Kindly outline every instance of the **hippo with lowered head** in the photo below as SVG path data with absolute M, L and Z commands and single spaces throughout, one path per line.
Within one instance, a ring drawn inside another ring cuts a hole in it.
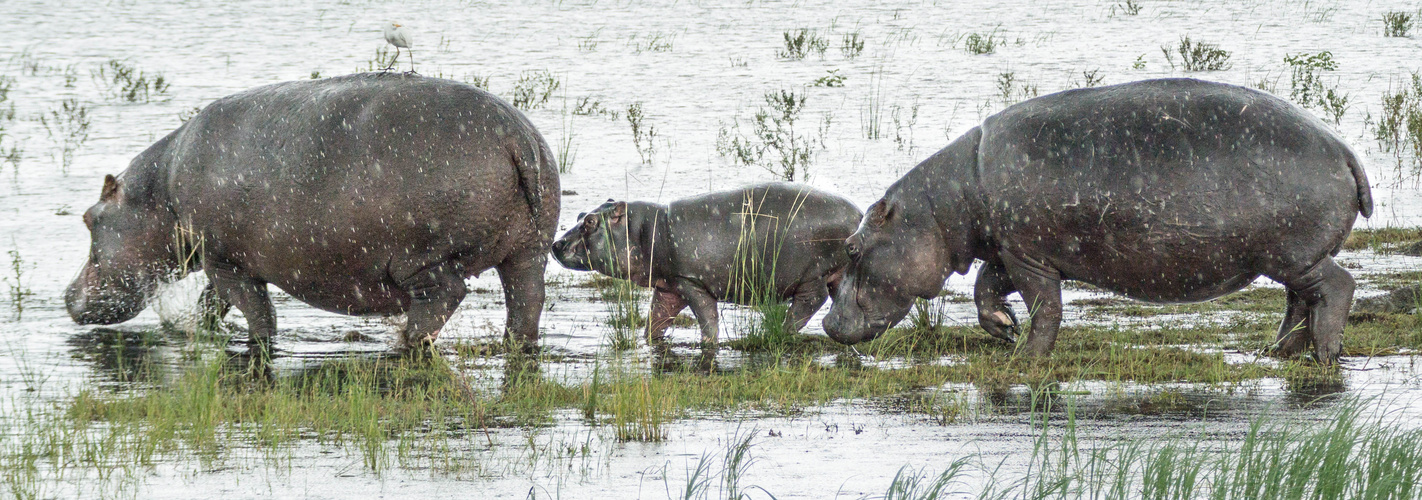
M 1025 101 L 992 116 L 904 175 L 869 209 L 859 229 L 845 242 L 852 261 L 823 326 L 831 337 L 847 345 L 872 339 L 905 316 L 915 297 L 934 298 L 951 272 L 966 273 L 974 260 L 983 260 L 974 290 L 980 325 L 994 336 L 1011 341 L 1017 322 L 1004 297 L 1018 291 L 1033 315 L 1024 349 L 1040 356 L 1053 348 L 1062 316 L 1061 279 L 1078 280 L 1137 299 L 1156 302 L 1204 301 L 1237 291 L 1263 274 L 1287 287 L 1287 310 L 1272 351 L 1291 356 L 1313 343 L 1318 361 L 1335 362 L 1356 282 L 1334 260 L 1358 215 L 1369 216 L 1373 206 L 1365 173 L 1350 147 L 1315 116 L 1277 97 L 1253 89 L 1189 79 L 1162 79 L 1062 92 Z
M 863 215 L 854 204 L 841 197 L 798 184 L 769 183 L 679 200 L 666 205 L 643 202 L 608 202 L 580 217 L 579 225 L 565 233 L 552 247 L 555 259 L 569 269 L 584 271 L 592 270 L 654 289 L 649 320 L 649 339 L 660 340 L 678 313 L 689 305 L 698 320 L 704 345 L 715 345 L 718 334 L 718 300 L 746 305 L 789 300 L 792 304 L 783 325 L 789 332 L 802 328 L 836 288 L 848 258 L 842 243 L 853 231 Z
M 560 209 L 559 179 L 552 157 L 542 137 L 519 111 L 485 91 L 453 81 L 398 74 L 359 74 L 259 87 L 218 100 L 140 154 L 119 177 L 106 176 L 100 200 L 82 216 L 93 237 L 88 260 L 64 296 L 70 316 L 80 324 L 108 324 L 126 321 L 141 312 L 157 284 L 202 268 L 219 298 L 244 312 L 253 344 L 265 347 L 276 330 L 275 313 L 265 285 L 272 284 L 307 304 L 329 311 L 355 315 L 408 315 L 399 343 L 406 347 L 432 341 L 467 293 L 464 279 L 493 267 L 501 278 L 508 311 L 507 335 L 534 345 L 543 302 L 546 255 Z

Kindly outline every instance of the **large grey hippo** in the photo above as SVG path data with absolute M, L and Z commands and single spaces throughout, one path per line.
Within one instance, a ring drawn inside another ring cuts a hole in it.
M 991 334 L 1010 341 L 1017 322 L 1004 297 L 1019 291 L 1033 318 L 1024 349 L 1042 355 L 1053 348 L 1062 315 L 1061 279 L 1078 280 L 1141 300 L 1160 302 L 1200 302 L 1239 290 L 1263 274 L 1287 287 L 1287 310 L 1273 351 L 1286 356 L 1314 344 L 1319 361 L 1335 362 L 1355 284 L 1350 274 L 1333 261 L 1359 213 L 1369 217 L 1373 205 L 1364 171 L 1346 143 L 1313 115 L 1277 97 L 1247 88 L 1188 79 L 1162 79 L 1056 93 L 1011 106 L 959 138 L 900 178 L 868 211 L 858 231 L 845 242 L 853 260 L 823 326 L 834 339 L 849 344 L 872 339 L 905 316 L 915 297 L 935 297 L 950 272 L 965 273 L 976 259 L 983 261 L 974 290 L 980 325 Z
M 702 195 L 673 202 L 668 206 L 644 202 L 606 202 L 590 213 L 579 215 L 580 223 L 553 244 L 553 255 L 563 265 L 572 270 L 595 271 L 654 289 L 649 320 L 649 339 L 660 340 L 678 313 L 689 305 L 699 321 L 703 345 L 715 345 L 718 334 L 718 301 L 748 305 L 789 300 L 792 304 L 783 325 L 788 332 L 800 329 L 831 295 L 848 260 L 843 245 L 863 214 L 847 199 L 799 184 L 771 183 Z
M 266 284 L 272 284 L 307 304 L 329 311 L 355 315 L 409 315 L 399 340 L 404 347 L 432 341 L 467 293 L 465 278 L 496 267 L 503 285 L 508 314 L 507 335 L 533 345 L 543 304 L 546 255 L 560 210 L 559 178 L 547 144 L 525 117 L 507 103 L 475 87 L 447 80 L 392 74 L 360 74 L 319 80 L 288 82 L 260 87 L 218 100 L 140 154 L 119 177 L 106 176 L 100 200 L 82 216 L 93 237 L 88 261 L 65 293 L 70 317 L 82 324 L 125 322 L 140 312 L 157 284 L 201 267 L 218 296 L 245 313 L 252 343 L 266 346 L 277 327 Z

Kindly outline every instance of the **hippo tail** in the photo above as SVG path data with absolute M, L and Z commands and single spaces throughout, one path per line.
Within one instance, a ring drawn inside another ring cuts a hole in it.
M 1355 180 L 1359 212 L 1363 217 L 1368 218 L 1372 215 L 1374 206 L 1369 183 L 1365 171 L 1356 157 L 1350 150 L 1347 155 L 1347 163 Z
M 543 228 L 547 217 L 544 207 L 545 190 L 550 187 L 544 182 L 545 170 L 552 170 L 556 173 L 556 166 L 552 164 L 552 158 L 539 136 L 529 130 L 525 130 L 514 148 L 513 157 L 521 190 L 528 206 L 535 228 Z

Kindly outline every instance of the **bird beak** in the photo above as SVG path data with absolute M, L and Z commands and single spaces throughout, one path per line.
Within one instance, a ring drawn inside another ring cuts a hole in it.
M 403 26 L 399 24 L 393 24 L 394 27 L 398 27 L 396 28 Z

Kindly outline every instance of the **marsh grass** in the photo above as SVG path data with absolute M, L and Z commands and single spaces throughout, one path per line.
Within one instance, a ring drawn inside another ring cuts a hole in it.
M 862 54 L 865 46 L 865 40 L 859 31 L 852 31 L 854 32 L 845 33 L 842 38 L 840 47 L 841 53 L 846 59 L 853 59 Z
M 167 94 L 172 82 L 167 80 L 162 73 L 149 74 L 120 59 L 110 59 L 92 72 L 92 77 L 106 96 L 112 99 L 133 103 L 146 103 L 151 101 L 154 96 Z
M 1312 54 L 1302 54 L 1286 55 L 1284 60 L 1291 68 L 1291 91 L 1290 96 L 1294 101 L 1307 108 L 1314 108 L 1322 111 L 1332 118 L 1335 124 L 1339 124 L 1348 106 L 1348 95 L 1339 93 L 1336 81 L 1332 87 L 1324 83 L 1321 73 L 1327 71 L 1336 71 L 1339 67 L 1329 51 Z
M 883 109 L 884 105 L 883 94 L 883 69 L 881 67 L 871 72 L 868 81 L 868 88 L 865 95 L 865 100 L 860 109 L 861 131 L 866 139 L 876 140 L 883 136 Z
M 61 171 L 66 174 L 73 162 L 74 153 L 88 140 L 91 123 L 88 106 L 73 98 L 68 98 L 61 102 L 59 106 L 40 118 L 41 123 L 50 138 L 60 149 L 61 162 Z
M 1176 59 L 1177 54 L 1179 58 L 1179 68 L 1187 72 L 1220 71 L 1228 70 L 1231 66 L 1229 62 L 1230 52 L 1222 49 L 1216 44 L 1192 41 L 1188 36 L 1182 36 L 1178 45 L 1173 49 L 1169 46 L 1162 46 L 1161 50 L 1172 69 L 1177 68 Z
M 1383 92 L 1381 116 L 1376 120 L 1374 127 L 1374 136 L 1384 150 L 1393 153 L 1396 160 L 1396 175 L 1399 182 L 1407 177 L 1422 178 L 1422 76 L 1415 72 L 1404 82 L 1399 90 Z
M 569 113 L 566 97 L 565 97 L 560 123 L 560 135 L 556 145 L 557 149 L 556 153 L 559 173 L 565 174 L 571 172 L 576 157 L 577 149 L 574 145 L 575 131 L 574 114 Z
M 1384 227 L 1386 228 L 1354 229 L 1342 247 L 1346 250 L 1354 251 L 1367 249 L 1377 252 L 1386 252 L 1402 244 L 1422 241 L 1422 228 Z
M 786 181 L 807 180 L 816 145 L 823 143 L 823 128 L 819 139 L 795 129 L 807 103 L 807 93 L 790 90 L 764 93 L 764 103 L 749 121 L 752 129 L 747 133 L 741 129 L 741 118 L 735 118 L 729 127 L 723 126 L 718 133 L 716 146 L 719 154 L 743 166 L 758 166 Z
M 1039 96 L 1039 89 L 1037 85 L 1031 84 L 1019 78 L 1015 72 L 1005 72 L 999 74 L 996 83 L 998 95 L 1004 106 L 1008 106 L 1024 100 Z
M 562 86 L 562 82 L 548 70 L 528 70 L 522 72 L 513 89 L 510 101 L 514 106 L 522 110 L 532 110 L 544 107 Z
M 1110 9 L 1110 15 L 1114 17 L 1116 14 L 1134 16 L 1140 14 L 1142 7 L 1140 3 L 1135 0 L 1125 0 L 1112 5 Z
M 9 262 L 7 275 L 0 280 L 5 286 L 12 312 L 16 321 L 20 320 L 24 311 L 25 304 L 34 294 L 28 283 L 26 275 L 32 266 L 26 264 L 17 248 L 7 251 Z
M 757 313 L 742 327 L 743 335 L 736 347 L 742 350 L 783 351 L 797 334 L 786 327 L 790 309 L 783 299 L 777 285 L 776 273 L 782 252 L 786 250 L 789 228 L 799 216 L 809 192 L 801 193 L 785 213 L 770 213 L 764 209 L 764 199 L 755 197 L 754 191 L 748 191 L 735 215 L 740 219 L 735 254 L 729 277 L 731 302 L 749 305 Z
M 813 53 L 821 57 L 824 56 L 829 46 L 829 41 L 818 34 L 817 30 L 803 29 L 783 32 L 783 50 L 777 51 L 777 56 L 783 59 L 798 60 L 803 59 L 808 55 Z M 860 42 L 860 50 L 862 50 L 862 42 Z
M 1382 14 L 1383 30 L 1384 37 L 1408 37 L 1411 29 L 1414 25 L 1414 16 L 1412 13 L 1400 11 L 1392 11 Z
M 994 28 L 986 33 L 970 33 L 963 38 L 963 46 L 964 50 L 971 54 L 978 55 L 990 54 L 996 51 L 996 49 L 1006 44 L 1007 42 L 1006 38 L 999 33 L 999 28 Z
M 651 165 L 655 155 L 655 140 L 658 134 L 655 128 L 646 122 L 646 115 L 641 102 L 635 102 L 627 108 L 625 115 L 631 130 L 634 146 L 640 157 L 643 165 Z

